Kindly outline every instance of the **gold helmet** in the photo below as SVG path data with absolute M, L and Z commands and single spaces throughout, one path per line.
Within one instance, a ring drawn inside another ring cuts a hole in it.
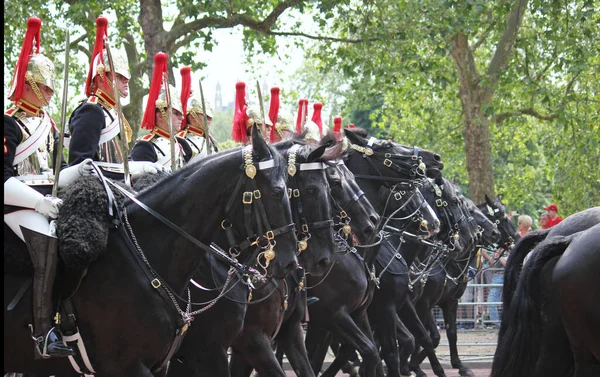
M 306 131 L 305 139 L 308 140 L 317 141 L 315 142 L 320 142 L 321 138 L 319 126 L 313 121 L 309 120 L 305 123 L 304 128 L 305 132 Z
M 277 118 L 276 125 L 275 123 L 275 128 L 280 131 L 284 131 L 285 130 L 289 131 L 293 133 L 295 132 L 295 125 L 293 124 L 292 115 L 286 112 L 279 112 Z
M 194 113 L 200 115 L 204 114 L 202 103 L 201 99 L 197 97 L 190 97 L 187 103 L 187 115 L 191 113 Z M 206 113 L 207 117 L 213 118 L 213 112 L 211 107 L 209 103 L 205 101 Z
M 123 76 L 129 80 L 131 76 L 127 59 L 124 53 L 118 50 L 114 50 L 116 51 L 111 51 L 113 60 L 113 64 L 115 72 Z M 99 74 L 111 72 L 107 51 L 103 50 L 103 63 L 98 54 L 94 60 L 92 76 L 93 78 Z
M 172 109 L 176 110 L 183 114 L 183 108 L 179 92 L 173 85 L 169 85 L 169 97 L 171 104 Z M 166 109 L 168 106 L 167 99 L 167 95 L 166 91 L 164 87 L 162 87 L 158 98 L 155 103 L 157 109 Z
M 35 16 L 28 19 L 26 33 L 17 63 L 9 92 L 9 99 L 15 102 L 21 99 L 23 94 L 25 83 L 28 82 L 35 89 L 38 84 L 43 84 L 49 87 L 50 89 L 55 90 L 55 68 L 53 63 L 45 56 L 39 53 L 40 48 L 41 20 Z
M 26 77 L 27 81 L 32 81 L 38 84 L 43 84 L 49 87 L 50 89 L 55 90 L 55 69 L 54 65 L 50 59 L 43 55 L 39 54 L 34 54 L 36 55 L 32 55 L 27 67 Z
M 248 128 L 253 127 L 251 126 L 255 123 L 259 125 L 263 125 L 263 119 L 261 113 L 259 109 L 255 107 L 250 107 L 247 111 L 247 115 L 249 116 L 248 123 Z M 267 116 L 264 123 L 267 125 L 271 126 L 273 125 L 271 121 Z

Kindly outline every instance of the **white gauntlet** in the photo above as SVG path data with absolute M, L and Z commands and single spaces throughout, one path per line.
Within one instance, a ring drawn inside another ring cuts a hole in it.
M 62 199 L 54 197 L 42 197 L 38 202 L 35 207 L 35 211 L 36 211 L 45 216 L 51 219 L 56 219 L 59 213 L 59 209 L 62 204 Z
M 163 171 L 163 167 L 160 164 L 147 161 L 129 161 L 129 168 L 131 176 L 135 179 L 148 174 L 157 174 L 159 171 Z
M 60 171 L 59 179 L 58 188 L 62 189 L 66 187 L 82 176 L 88 176 L 92 174 L 93 170 L 93 163 L 92 159 L 88 158 L 78 164 L 64 169 Z
M 52 218 L 56 218 L 58 215 L 58 210 L 62 202 L 61 199 L 53 197 L 45 197 L 41 194 L 26 184 L 11 176 L 4 184 L 4 205 L 10 205 L 33 209 L 45 216 Z

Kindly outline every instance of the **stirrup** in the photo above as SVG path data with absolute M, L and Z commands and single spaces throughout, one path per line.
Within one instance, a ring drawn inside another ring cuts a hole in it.
M 33 327 L 30 323 L 29 326 L 32 335 L 32 339 L 35 343 L 35 348 L 38 354 L 42 359 L 46 359 L 54 357 L 62 357 L 71 356 L 75 354 L 73 350 L 61 341 L 57 334 L 55 333 L 56 327 L 52 327 L 45 335 L 46 336 L 42 335 L 35 337 Z M 52 354 L 48 353 L 48 345 L 55 343 L 53 342 L 49 343 L 51 334 L 54 334 L 57 339 L 56 342 L 58 342 L 65 347 L 62 354 Z

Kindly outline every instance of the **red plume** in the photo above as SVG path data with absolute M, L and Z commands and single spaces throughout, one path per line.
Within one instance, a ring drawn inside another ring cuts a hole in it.
M 347 128 L 352 129 L 356 128 L 354 127 L 356 126 L 352 123 L 350 123 L 347 127 Z
M 93 75 L 94 67 L 96 60 L 97 55 L 98 57 L 98 62 L 105 65 L 103 54 L 104 46 L 105 48 L 104 38 L 107 37 L 107 28 L 108 22 L 107 18 L 103 17 L 98 17 L 96 20 L 96 37 L 87 78 L 86 83 L 85 90 L 86 96 L 90 96 L 92 93 L 91 88 L 93 79 L 92 75 Z M 106 74 L 104 70 L 103 75 L 106 79 Z
M 342 118 L 341 116 L 337 116 L 333 118 L 334 124 L 334 126 L 333 131 L 335 136 L 338 141 L 340 140 L 342 123 Z
M 167 54 L 163 52 L 158 52 L 154 58 L 154 68 L 147 103 L 142 122 L 141 128 L 149 130 L 153 130 L 155 123 L 156 100 L 158 99 L 162 87 L 167 81 Z
M 280 87 L 272 87 L 271 90 L 271 97 L 270 102 L 269 117 L 273 125 L 270 132 L 270 141 L 275 142 L 279 140 L 279 136 L 276 130 L 275 126 L 277 122 L 277 119 L 280 106 Z
M 304 116 L 306 119 L 307 113 L 308 101 L 309 100 L 304 98 L 299 100 L 299 105 L 297 117 L 296 128 L 297 128 L 296 133 L 298 136 L 302 131 L 302 127 L 304 119 L 302 119 L 303 108 L 304 110 Z
M 318 125 L 320 136 L 322 136 L 322 121 L 321 116 L 322 106 L 323 106 L 321 102 L 315 102 L 313 106 L 314 109 L 312 118 L 311 120 Z
M 40 48 L 41 28 L 41 20 L 36 17 L 30 17 L 27 22 L 27 28 L 26 32 L 11 84 L 9 99 L 16 103 L 22 97 L 25 83 L 25 77 L 32 52 L 39 53 Z M 35 42 L 35 52 L 34 49 L 34 40 Z
M 247 126 L 249 118 L 247 114 L 246 101 L 245 99 L 246 95 L 245 89 L 247 85 L 243 82 L 237 82 L 236 85 L 236 96 L 234 118 L 232 132 L 232 137 L 234 141 L 242 143 L 246 143 L 248 139 L 247 136 Z
M 191 69 L 189 66 L 185 66 L 180 69 L 182 80 L 181 99 L 183 114 L 183 118 L 180 130 L 182 130 L 185 128 L 186 124 L 187 104 L 188 100 L 191 95 Z

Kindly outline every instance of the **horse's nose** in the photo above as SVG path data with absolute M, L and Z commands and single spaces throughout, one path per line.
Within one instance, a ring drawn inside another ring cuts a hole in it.
M 296 269 L 298 268 L 298 264 L 296 260 L 295 259 L 291 261 L 284 267 L 286 277 L 291 271 L 297 270 Z
M 374 215 L 370 215 L 369 220 L 370 220 L 372 224 L 378 224 L 379 220 L 379 216 L 376 214 L 372 214 Z
M 318 268 L 322 271 L 326 271 L 332 263 L 330 258 L 328 257 L 324 257 L 317 262 Z

